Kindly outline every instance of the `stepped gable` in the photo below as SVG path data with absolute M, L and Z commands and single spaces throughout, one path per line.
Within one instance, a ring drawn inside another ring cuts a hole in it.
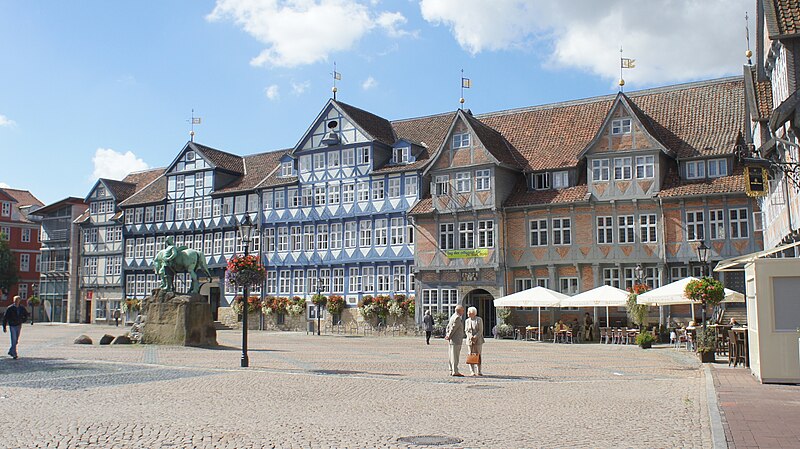
M 388 120 L 366 111 L 348 104 L 333 100 L 331 101 L 352 119 L 367 133 L 379 141 L 391 147 L 397 140 L 391 124 Z
M 203 155 L 218 168 L 220 168 L 235 174 L 245 174 L 243 158 L 240 156 L 229 153 L 219 150 L 200 144 L 191 141 L 188 145 Z
M 415 170 L 424 167 L 429 162 L 431 154 L 435 152 L 442 144 L 452 123 L 455 112 L 410 119 L 398 120 L 391 123 L 398 140 L 404 139 L 424 147 L 421 153 L 415 156 L 416 160 L 410 164 L 388 165 L 374 171 L 374 173 L 382 173 Z
M 773 40 L 780 37 L 796 37 L 800 32 L 800 1 L 796 0 L 764 0 L 763 3 L 766 22 L 768 30 L 769 38 Z
M 289 150 L 274 151 L 245 156 L 243 158 L 244 175 L 229 185 L 214 192 L 214 195 L 221 194 L 225 194 L 235 192 L 250 191 L 263 186 L 265 181 L 275 174 L 279 174 L 280 160 Z

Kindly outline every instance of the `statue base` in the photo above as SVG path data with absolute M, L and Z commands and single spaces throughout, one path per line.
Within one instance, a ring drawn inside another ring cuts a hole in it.
M 142 335 L 141 342 L 145 344 L 178 345 L 200 347 L 217 346 L 216 335 L 210 306 L 202 296 L 196 294 L 179 295 L 154 289 L 152 296 L 143 301 L 142 312 L 146 317 Z

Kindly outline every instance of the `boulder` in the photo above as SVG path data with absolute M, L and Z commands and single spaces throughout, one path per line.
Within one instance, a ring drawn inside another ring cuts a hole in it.
M 73 343 L 76 344 L 81 344 L 92 345 L 93 343 L 92 339 L 86 335 L 81 335 L 75 339 Z
M 106 334 L 100 339 L 99 344 L 102 345 L 108 345 L 114 340 L 114 336 L 107 334 Z
M 127 335 L 121 335 L 115 338 L 114 339 L 111 343 L 112 345 L 123 344 L 131 344 L 132 342 L 131 338 L 126 334 Z

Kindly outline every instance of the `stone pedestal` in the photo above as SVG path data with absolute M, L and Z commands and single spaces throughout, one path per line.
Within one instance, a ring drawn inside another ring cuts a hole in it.
M 171 293 L 162 294 L 155 290 L 152 296 L 144 301 L 142 311 L 146 318 L 141 342 L 147 344 L 179 345 L 188 346 L 217 346 L 216 331 L 214 327 L 210 305 L 199 295 L 175 295 Z

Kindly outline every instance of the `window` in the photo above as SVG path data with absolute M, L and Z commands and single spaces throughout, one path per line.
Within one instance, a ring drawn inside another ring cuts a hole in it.
M 134 258 L 135 256 L 135 239 L 130 239 L 126 241 L 125 257 L 128 258 Z
M 202 209 L 203 203 L 202 205 L 202 200 L 196 200 L 194 203 L 194 219 L 198 219 L 202 218 Z
M 180 191 L 184 190 L 185 186 L 184 181 L 184 175 L 177 175 L 176 178 L 176 191 Z
M 312 166 L 311 165 L 311 155 L 304 155 L 300 157 L 299 164 L 299 168 L 301 172 L 307 172 L 311 171 Z
M 344 268 L 336 268 L 332 270 L 331 282 L 332 283 L 331 290 L 330 288 L 331 293 L 344 293 Z
M 620 274 L 618 268 L 603 268 L 603 279 L 604 285 L 609 285 L 620 289 Z
M 20 297 L 21 298 L 19 299 L 26 300 L 28 296 L 28 284 L 24 283 L 19 283 L 18 286 L 18 293 Z
M 204 186 L 204 173 L 202 172 L 197 172 L 199 173 L 195 173 L 195 187 L 198 189 L 202 189 Z
M 234 252 L 235 244 L 235 237 L 236 231 L 226 231 L 224 234 L 224 239 L 223 254 L 231 254 Z
M 136 241 L 135 257 L 140 259 L 144 257 L 144 245 L 145 239 L 143 238 L 137 238 Z
M 368 202 L 369 200 L 369 184 L 366 182 L 358 182 L 358 201 L 361 202 Z
M 300 198 L 298 194 L 298 190 L 296 188 L 292 189 L 288 189 L 288 207 L 295 208 L 300 206 L 301 205 Z
M 365 165 L 370 163 L 370 148 L 368 147 L 362 147 L 358 149 L 358 161 L 359 165 Z
M 357 235 L 357 224 L 355 221 L 345 222 L 344 240 L 344 244 L 345 248 L 352 248 L 356 247 Z
M 404 243 L 405 239 L 405 228 L 404 221 L 402 217 L 391 218 L 390 224 L 391 226 L 391 245 L 400 245 Z
M 598 216 L 597 219 L 597 244 L 609 244 L 613 243 L 613 221 L 611 216 Z
M 441 289 L 441 298 L 442 312 L 444 312 L 449 316 L 455 313 L 455 309 L 458 303 L 458 291 L 455 289 Z
M 149 206 L 145 208 L 144 222 L 148 223 L 152 223 L 154 219 L 154 208 L 153 206 Z
M 361 291 L 361 278 L 359 274 L 359 268 L 355 267 L 351 267 L 353 268 L 349 268 L 349 287 L 348 291 L 351 293 L 355 293 Z
M 158 223 L 158 222 L 162 222 L 164 221 L 165 213 L 165 206 L 163 205 L 156 205 L 154 211 L 154 221 Z
M 7 241 L 10 240 L 11 233 L 11 229 L 10 226 L 4 226 L 0 228 L 0 239 Z
M 292 162 L 290 161 L 286 161 L 281 163 L 281 167 L 280 176 L 283 177 L 288 177 L 292 176 L 293 172 Z
M 745 208 L 729 209 L 731 238 L 749 238 L 748 210 Z
M 494 220 L 482 220 L 478 222 L 478 248 L 494 248 Z
M 288 251 L 288 227 L 279 227 L 277 233 L 277 251 L 282 252 Z
M 536 173 L 531 175 L 531 188 L 537 190 L 550 189 L 550 174 L 546 172 L 544 173 Z
M 321 170 L 325 168 L 325 154 L 323 153 L 318 153 L 313 155 L 313 159 L 314 167 L 315 170 Z
M 552 176 L 552 188 L 556 189 L 560 189 L 564 188 L 569 187 L 569 180 L 568 171 L 561 171 L 557 172 L 554 172 Z
M 568 218 L 555 218 L 552 220 L 553 236 L 553 245 L 567 245 L 571 244 L 571 220 Z
M 222 239 L 223 235 L 222 232 L 217 232 L 213 234 L 213 249 L 210 254 L 218 255 L 222 255 Z M 159 248 L 163 247 L 163 245 L 160 245 Z
M 437 195 L 449 195 L 449 175 L 438 175 L 435 179 L 435 189 Z
M 138 224 L 143 222 L 143 213 L 144 209 L 142 208 L 136 208 L 135 211 L 135 215 L 134 222 Z
M 320 186 L 314 186 L 315 196 L 315 205 L 320 206 L 325 205 L 326 203 L 327 194 L 326 189 L 324 185 Z
M 360 247 L 365 248 L 369 248 L 372 244 L 372 222 L 368 220 L 360 221 Z
M 377 269 L 377 291 L 382 292 L 389 291 L 390 287 L 390 266 L 378 266 Z
M 443 223 L 439 225 L 439 243 L 440 249 L 445 250 L 454 249 L 454 223 Z
M 405 179 L 405 196 L 416 196 L 418 191 L 417 186 L 417 178 L 413 176 L 406 176 Z
M 232 215 L 234 211 L 234 198 L 232 197 L 227 197 L 223 199 L 222 212 L 222 214 L 226 216 L 228 215 Z
M 204 237 L 204 244 L 203 251 L 205 256 L 211 256 L 213 253 L 213 245 L 214 241 L 213 237 L 213 233 L 207 233 Z M 272 240 L 273 246 L 272 251 L 274 251 L 274 228 L 271 228 L 273 241 Z M 157 249 L 160 249 L 157 242 Z
M 438 312 L 439 308 L 438 295 L 438 291 L 435 289 L 426 289 L 422 291 L 422 308 L 423 314 L 429 311 L 433 315 Z
M 661 285 L 660 277 L 658 268 L 654 267 L 646 267 L 645 270 L 645 277 L 644 282 L 652 289 L 659 288 Z
M 393 162 L 396 164 L 405 164 L 409 162 L 409 152 L 410 148 L 408 147 L 393 148 Z
M 609 159 L 596 159 L 592 161 L 592 181 L 609 181 L 609 170 L 610 166 Z
M 632 158 L 630 157 L 624 157 L 620 158 L 614 158 L 614 180 L 627 180 L 632 178 L 632 166 L 631 168 Z
M 328 250 L 328 236 L 329 238 L 328 229 L 328 225 L 324 224 L 319 224 L 321 225 L 317 225 L 317 250 Z
M 470 133 L 460 133 L 458 134 L 454 134 L 452 140 L 452 148 L 455 149 L 462 148 L 470 146 Z
M 11 213 L 11 202 L 4 201 L 3 203 L 2 201 L 2 216 L 8 217 Z
M 128 211 L 124 211 L 123 214 L 125 220 L 125 224 L 128 225 L 133 224 L 133 215 L 131 210 L 126 210 Z
M 337 150 L 333 152 L 329 152 L 327 158 L 328 156 L 328 166 L 332 168 L 338 168 L 340 165 L 340 154 Z
M 400 196 L 401 191 L 400 184 L 401 178 L 390 178 L 388 185 L 388 196 L 391 198 L 396 198 Z
M 290 294 L 291 279 L 289 270 L 281 270 L 279 277 L 279 294 Z
M 331 270 L 327 268 L 319 269 L 319 276 L 318 280 L 319 284 L 317 288 L 321 292 L 330 293 L 330 278 Z
M 372 182 L 372 200 L 383 200 L 385 192 L 384 191 L 384 180 L 376 180 Z
M 328 187 L 328 203 L 334 205 L 338 205 L 340 202 L 340 186 L 337 184 L 330 184 Z
M 363 292 L 375 292 L 374 267 L 364 267 L 361 269 L 362 273 L 362 284 Z
M 519 292 L 533 288 L 533 279 L 529 278 L 515 278 L 515 292 Z
M 30 255 L 28 254 L 20 254 L 20 261 L 19 270 L 22 272 L 26 272 L 30 271 Z
M 212 206 L 212 213 L 213 217 L 218 217 L 221 215 L 222 207 L 222 200 L 220 199 L 213 199 Z
M 638 156 L 635 158 L 636 164 L 636 178 L 639 179 L 654 178 L 654 156 Z
M 456 191 L 460 193 L 466 193 L 471 191 L 471 172 L 460 172 L 456 174 Z
M 536 219 L 530 221 L 530 246 L 546 246 L 548 243 L 548 237 L 547 239 L 548 232 L 547 219 Z
M 657 218 L 656 214 L 643 214 L 639 216 L 640 220 L 640 238 L 641 242 L 646 243 L 653 243 L 657 242 Z
M 692 241 L 699 241 L 704 239 L 704 215 L 703 211 L 692 211 L 686 213 L 686 217 L 687 240 Z
M 710 239 L 725 239 L 726 235 L 724 221 L 724 211 L 720 209 L 716 210 L 709 210 L 709 223 Z
M 406 267 L 403 265 L 393 266 L 393 277 L 392 290 L 398 292 L 402 292 L 406 291 Z
M 342 249 L 342 223 L 331 223 L 331 249 Z
M 708 176 L 713 178 L 714 177 L 720 177 L 728 175 L 727 164 L 727 159 L 713 159 L 708 161 Z
M 292 271 L 293 279 L 293 292 L 295 295 L 305 293 L 304 288 L 305 285 L 304 272 L 302 269 L 297 269 Z
M 574 295 L 578 293 L 578 277 L 564 277 L 560 279 L 560 292 L 564 294 L 570 295 Z
M 689 276 L 688 267 L 686 266 L 675 266 L 670 269 L 671 276 L 671 280 L 674 281 L 679 280 L 685 278 Z
M 257 212 L 258 210 L 258 195 L 254 194 L 249 194 L 247 197 L 247 207 L 246 211 L 249 212 Z M 196 218 L 200 218 L 197 215 L 196 213 Z M 283 193 L 282 190 L 281 193 Z
M 302 206 L 309 207 L 313 205 L 313 191 L 311 186 L 303 186 L 301 192 L 302 202 Z
M 308 251 L 313 251 L 315 247 L 314 234 L 314 225 L 305 225 L 303 228 L 303 250 Z
M 459 222 L 459 249 L 474 249 L 474 222 Z
M 148 237 L 146 238 L 145 249 L 145 257 L 148 258 L 153 258 L 155 254 L 154 248 L 155 240 L 153 237 Z
M 613 120 L 612 123 L 612 135 L 628 134 L 632 133 L 631 132 L 631 121 L 630 117 L 625 119 Z
M 490 189 L 490 172 L 489 168 L 484 170 L 478 170 L 475 172 L 476 186 L 476 191 L 484 191 Z
M 355 185 L 352 183 L 346 183 L 348 184 L 343 184 L 341 188 L 342 192 L 342 204 L 349 204 L 353 203 L 354 199 L 354 191 Z
M 629 215 L 627 216 L 618 216 L 618 243 L 635 243 L 635 234 L 634 215 Z
M 691 161 L 686 163 L 686 175 L 687 179 L 699 179 L 705 177 L 705 161 Z
M 342 155 L 342 166 L 348 167 L 351 166 L 355 165 L 354 153 L 354 149 L 352 148 L 348 148 L 343 150 Z
M 268 293 L 277 293 L 277 271 L 268 271 L 267 274 L 266 288 Z
M 31 229 L 29 229 L 25 228 L 21 230 L 21 242 L 27 243 L 31 241 Z

